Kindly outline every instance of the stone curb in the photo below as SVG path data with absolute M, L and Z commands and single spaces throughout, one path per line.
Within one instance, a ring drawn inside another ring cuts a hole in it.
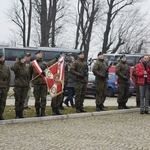
M 48 121 L 53 120 L 68 119 L 78 118 L 85 117 L 96 116 L 105 115 L 120 114 L 126 113 L 137 112 L 139 111 L 139 108 L 134 108 L 132 109 L 115 110 L 105 111 L 98 112 L 84 113 L 80 113 L 63 115 L 53 116 L 37 117 L 30 118 L 16 119 L 4 120 L 0 120 L 0 125 L 11 124 L 24 123 L 37 122 Z

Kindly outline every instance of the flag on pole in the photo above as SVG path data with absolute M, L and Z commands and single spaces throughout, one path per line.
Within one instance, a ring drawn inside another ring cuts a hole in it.
M 41 77 L 43 80 L 44 81 L 46 82 L 46 79 L 42 73 L 42 70 L 38 64 L 36 60 L 33 60 L 31 63 L 33 67 L 34 67 L 37 72 Z
M 58 60 L 59 61 L 55 63 L 51 66 L 45 70 L 46 79 L 46 83 L 47 83 L 49 93 L 51 97 L 54 97 L 58 95 L 63 92 L 64 88 L 64 57 L 62 57 Z

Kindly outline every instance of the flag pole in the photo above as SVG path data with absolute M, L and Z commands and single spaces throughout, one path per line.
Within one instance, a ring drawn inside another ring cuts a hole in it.
M 31 80 L 28 82 L 30 83 L 41 75 L 42 74 L 39 74 L 36 76 Z

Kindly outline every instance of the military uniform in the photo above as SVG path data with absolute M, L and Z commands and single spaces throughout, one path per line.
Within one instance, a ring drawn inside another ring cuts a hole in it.
M 98 59 L 95 63 L 93 67 L 92 72 L 94 73 L 95 77 L 96 94 L 96 111 L 104 110 L 103 107 L 105 105 L 103 105 L 106 98 L 107 90 L 108 74 L 108 67 L 104 61 L 104 59 L 100 59 L 98 58 Z M 98 53 L 98 56 L 101 55 L 102 55 L 102 53 Z
M 23 64 L 23 62 L 21 62 L 22 58 L 23 60 L 25 56 L 26 55 L 22 54 L 18 56 L 19 60 L 11 67 L 11 70 L 13 70 L 15 75 L 14 88 L 15 105 L 16 117 L 17 118 L 21 118 L 25 117 L 23 115 L 24 104 L 24 100 L 26 97 L 28 91 L 29 85 L 29 71 L 25 64 L 25 59 Z
M 62 100 L 62 94 L 60 94 L 52 98 L 51 103 L 52 111 L 52 115 L 61 115 L 60 111 L 59 111 Z M 51 66 L 59 60 L 57 59 L 61 56 L 60 55 L 59 53 L 55 55 L 54 57 L 55 58 L 46 64 L 49 66 Z
M 47 85 L 45 81 L 43 79 L 39 74 L 35 68 L 31 63 L 29 67 L 30 75 L 30 79 L 31 79 L 33 75 L 33 79 L 35 80 L 32 81 L 34 88 L 33 92 L 35 100 L 35 101 L 36 117 L 43 116 L 47 115 L 45 113 L 46 104 L 47 90 Z M 48 68 L 47 63 L 42 60 L 42 58 L 36 58 L 36 61 L 39 66 L 44 73 L 44 70 Z M 35 55 L 36 55 L 42 52 L 40 50 L 35 53 Z M 37 79 L 34 79 L 35 78 Z
M 75 76 L 75 88 L 74 86 L 75 92 L 75 103 L 76 111 L 77 113 L 84 112 L 86 111 L 83 109 L 83 105 L 86 92 L 86 87 L 88 79 L 88 68 L 87 64 L 84 60 L 84 58 L 80 58 L 79 55 L 84 53 L 81 50 L 78 54 L 78 58 L 77 59 L 73 64 L 70 69 L 70 73 L 74 74 Z
M 128 100 L 129 94 L 130 78 L 130 67 L 129 67 L 127 63 L 126 65 L 126 60 L 124 63 L 121 59 L 120 62 L 116 65 L 116 74 L 118 77 L 117 81 L 118 83 L 118 96 L 117 100 L 118 104 L 118 109 L 127 109 L 130 108 L 126 106 L 126 104 Z M 124 58 L 125 56 L 126 55 L 122 55 L 120 58 L 120 59 Z
M 1 51 L 0 54 L 0 120 L 4 120 L 3 116 L 2 116 L 6 105 L 7 93 L 9 91 L 10 75 L 10 71 L 9 67 L 4 64 L 4 58 L 1 57 L 3 57 L 3 53 Z

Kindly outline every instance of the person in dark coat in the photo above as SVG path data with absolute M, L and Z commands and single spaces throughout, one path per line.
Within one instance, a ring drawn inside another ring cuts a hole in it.
M 24 106 L 24 101 L 27 95 L 29 84 L 29 72 L 28 68 L 25 64 L 25 54 L 21 54 L 18 56 L 18 60 L 12 67 L 11 65 L 11 70 L 14 71 L 15 77 L 14 85 L 14 89 L 15 105 L 16 119 L 19 118 L 24 118 L 23 112 Z
M 7 94 L 9 90 L 10 84 L 10 70 L 8 66 L 6 65 L 5 64 L 4 54 L 1 52 L 0 53 L 0 120 L 4 120 L 4 119 L 3 115 L 6 104 Z

